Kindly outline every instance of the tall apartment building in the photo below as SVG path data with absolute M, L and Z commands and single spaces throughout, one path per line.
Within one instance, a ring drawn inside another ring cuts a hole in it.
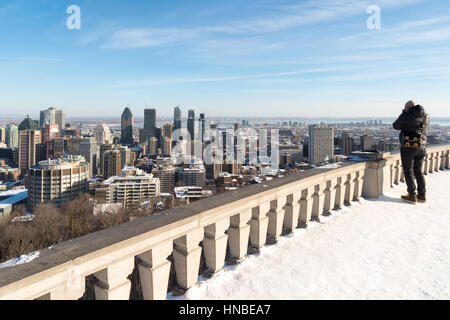
M 13 148 L 18 147 L 18 139 L 19 141 L 18 134 L 18 128 L 16 125 L 12 124 L 8 124 L 5 129 L 5 142 L 8 147 Z
M 205 185 L 206 173 L 205 169 L 202 167 L 193 167 L 189 168 L 179 168 L 178 175 L 178 181 L 183 182 L 181 183 L 185 186 L 193 186 L 202 187 Z
M 151 137 L 148 141 L 148 148 L 147 153 L 150 154 L 155 154 L 157 153 L 158 145 L 158 139 L 155 137 Z
M 40 148 L 42 141 L 42 135 L 40 130 L 19 130 L 19 168 L 26 170 L 37 163 L 40 159 Z
M 58 125 L 58 129 L 61 130 L 65 128 L 65 113 L 61 110 L 57 109 L 53 107 L 50 107 L 50 108 L 40 111 L 40 118 L 39 125 L 40 123 L 40 128 L 44 129 L 46 124 L 47 125 Z
M 41 203 L 52 203 L 58 207 L 67 202 L 75 199 L 83 193 L 89 192 L 89 166 L 82 157 L 74 157 L 67 159 L 60 159 L 40 161 L 38 165 L 31 168 L 26 179 L 26 183 L 28 191 L 28 205 L 31 210 Z
M 160 181 L 151 174 L 148 174 L 141 170 L 133 167 L 126 167 L 117 175 L 105 180 L 99 188 L 95 189 L 95 198 L 98 204 L 122 203 L 126 207 L 138 207 L 141 203 L 160 196 Z
M 133 136 L 134 119 L 131 110 L 127 107 L 126 107 L 123 112 L 121 116 L 121 138 L 120 142 L 123 144 L 127 144 L 132 145 L 134 141 Z
M 149 140 L 153 137 L 157 137 L 156 132 L 156 109 L 145 109 L 144 112 L 144 141 L 148 141 Z
M 108 143 L 107 144 L 103 144 L 99 146 L 99 164 L 98 166 L 99 170 L 98 174 L 103 175 L 104 175 L 105 170 L 104 165 L 104 156 L 105 152 L 106 152 L 113 149 L 113 145 Z
M 164 155 L 168 155 L 169 156 L 171 155 L 172 147 L 172 139 L 168 137 L 163 137 L 161 140 L 160 144 L 161 146 L 161 150 Z
M 173 167 L 162 167 L 162 166 L 152 170 L 152 174 L 157 178 L 160 180 L 160 191 L 163 193 L 173 193 L 175 187 L 176 175 L 176 169 Z
M 308 152 L 309 156 L 309 161 L 311 165 L 320 164 L 333 159 L 334 153 L 334 128 L 330 126 L 322 124 L 317 125 L 309 125 L 309 148 Z
M 104 153 L 103 158 L 103 162 L 104 162 L 103 166 L 104 170 L 103 173 L 103 177 L 106 179 L 110 178 L 110 177 L 118 175 L 122 170 L 121 162 L 121 154 L 120 150 L 109 150 Z

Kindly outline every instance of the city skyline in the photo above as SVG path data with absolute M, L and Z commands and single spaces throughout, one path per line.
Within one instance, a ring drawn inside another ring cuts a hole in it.
M 0 7 L 0 37 L 5 45 L 0 58 L 0 107 L 8 113 L 28 114 L 31 107 L 35 111 L 54 106 L 64 109 L 68 117 L 112 115 L 119 114 L 128 104 L 135 110 L 157 108 L 161 117 L 171 117 L 176 105 L 208 114 L 209 118 L 221 116 L 305 117 L 351 116 L 372 117 L 397 117 L 406 100 L 413 99 L 424 106 L 431 117 L 450 117 L 445 105 L 448 98 L 446 81 L 449 77 L 450 10 L 444 1 L 407 0 L 395 1 L 331 1 L 271 1 L 238 3 L 230 2 L 187 3 L 176 1 L 165 4 L 154 1 L 136 1 L 132 7 L 116 1 L 81 1 L 77 3 L 66 1 L 4 2 Z M 81 28 L 77 30 L 66 29 L 67 8 L 75 3 L 81 9 Z M 370 16 L 366 10 L 370 5 L 378 5 L 381 11 L 381 30 L 369 30 L 365 24 Z

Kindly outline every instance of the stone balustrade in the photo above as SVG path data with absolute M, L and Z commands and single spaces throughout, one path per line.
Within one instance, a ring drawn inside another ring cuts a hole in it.
M 0 270 L 0 299 L 78 299 L 85 293 L 85 278 L 92 275 L 96 299 L 129 299 L 131 286 L 130 275 L 137 268 L 143 299 L 166 299 L 172 267 L 175 274 L 175 290 L 182 293 L 196 284 L 203 261 L 204 274 L 213 274 L 223 268 L 226 263 L 238 263 L 248 255 L 256 252 L 265 245 L 275 243 L 279 237 L 292 232 L 296 228 L 306 228 L 310 221 L 318 221 L 322 215 L 332 215 L 332 210 L 351 205 L 361 197 L 378 197 L 403 180 L 400 155 L 386 153 L 371 161 L 342 163 L 338 169 L 314 169 L 294 174 L 262 184 L 245 187 L 237 193 L 226 193 L 167 211 L 162 214 L 139 218 L 134 221 L 94 233 L 41 250 L 39 257 L 28 263 Z M 449 168 L 450 146 L 428 147 L 424 170 L 427 174 Z

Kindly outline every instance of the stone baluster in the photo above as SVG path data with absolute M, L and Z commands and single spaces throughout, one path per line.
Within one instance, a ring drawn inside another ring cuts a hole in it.
M 440 163 L 441 155 L 441 151 L 437 151 L 435 154 L 434 163 L 434 171 L 437 172 L 440 170 Z
M 392 188 L 394 184 L 395 168 L 394 164 L 391 164 L 390 167 L 390 185 Z
M 185 235 L 179 238 L 174 240 L 174 247 L 173 254 L 176 276 L 176 280 L 179 287 L 178 290 L 185 291 L 197 283 L 202 249 L 199 245 L 203 238 L 204 232 L 203 228 L 199 228 L 192 230 Z
M 313 205 L 313 197 L 315 189 L 315 188 L 316 187 L 312 186 L 302 190 L 300 202 L 300 208 L 299 225 L 297 225 L 301 228 L 307 228 L 307 225 L 311 219 L 312 215 Z
M 268 236 L 268 243 L 272 244 L 276 243 L 277 239 L 281 236 L 283 230 L 283 226 L 285 211 L 285 205 L 287 200 L 285 196 L 281 198 L 277 199 L 270 202 L 270 209 L 267 215 L 269 217 L 268 232 L 267 230 Z
M 432 151 L 429 155 L 429 164 L 428 173 L 432 174 L 434 172 L 435 158 L 435 153 L 433 152 Z
M 165 300 L 167 293 L 170 273 L 171 263 L 168 259 L 173 250 L 173 244 L 171 240 L 166 242 L 162 243 L 155 246 L 150 250 L 139 255 L 138 256 L 138 267 L 141 286 L 144 300 Z
M 345 184 L 345 198 L 344 203 L 346 206 L 350 206 L 354 196 L 355 180 L 355 176 L 357 175 L 353 172 L 348 174 L 347 175 L 347 176 Z
M 444 169 L 448 169 L 450 165 L 450 151 L 448 150 L 447 149 L 444 153 Z
M 400 174 L 401 170 L 400 165 L 400 160 L 397 160 L 393 163 L 395 163 L 394 174 L 393 184 L 398 185 L 400 181 Z
M 426 154 L 426 155 L 423 162 L 423 167 L 422 171 L 424 175 L 428 175 L 429 161 L 429 154 Z
M 361 196 L 362 196 L 364 180 L 364 175 L 365 171 L 363 170 L 361 170 L 356 172 L 354 196 L 353 199 L 354 201 L 358 201 Z M 398 173 L 400 170 L 401 169 L 398 169 Z
M 301 193 L 295 193 L 287 196 L 286 199 L 285 212 L 283 225 L 284 229 L 284 234 L 288 234 L 292 232 L 297 228 L 298 224 L 300 209 L 300 203 Z
M 248 251 L 250 228 L 249 222 L 252 216 L 252 211 L 249 209 L 235 215 L 230 218 L 230 227 L 228 230 L 228 240 L 230 255 L 234 263 L 241 261 L 244 258 Z
M 270 209 L 270 203 L 268 202 L 252 209 L 252 218 L 250 221 L 251 230 L 250 228 L 250 243 L 252 248 L 253 249 L 249 251 L 252 253 L 259 250 L 263 246 L 264 246 L 266 242 L 267 234 L 269 219 L 266 214 Z
M 216 222 L 204 228 L 204 234 L 205 236 L 203 240 L 204 255 L 206 264 L 209 270 L 207 274 L 211 274 L 215 273 L 223 268 L 225 261 L 226 252 L 228 239 L 228 235 L 224 233 L 230 227 L 230 219 L 227 217 Z
M 337 180 L 336 188 L 335 203 L 335 208 L 340 209 L 343 207 L 345 198 L 345 184 L 344 186 L 345 178 L 343 177 L 338 177 Z
M 443 161 L 444 153 L 442 150 L 438 152 L 437 160 L 436 171 L 443 170 Z
M 446 160 L 446 151 L 442 151 L 441 154 L 440 168 L 441 170 L 445 170 Z
M 128 277 L 132 272 L 134 268 L 134 257 L 128 257 L 123 259 L 108 266 L 108 267 L 93 274 L 96 280 L 95 285 L 94 283 L 95 296 L 97 300 L 129 300 L 130 295 L 131 283 Z
M 322 216 L 324 208 L 325 197 L 325 193 L 324 192 L 326 187 L 326 183 L 324 182 L 319 184 L 314 187 L 313 202 L 313 206 L 311 219 L 314 221 L 320 221 L 320 216 Z
M 338 178 L 334 178 L 326 182 L 325 196 L 324 209 L 324 216 L 328 216 L 331 215 L 332 210 L 334 210 L 336 201 L 336 189 L 338 182 Z

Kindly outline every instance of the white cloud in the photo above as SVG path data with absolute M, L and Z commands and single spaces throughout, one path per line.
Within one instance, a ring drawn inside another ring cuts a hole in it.
M 423 1 L 424 0 L 399 0 L 395 1 L 389 0 L 367 1 L 345 0 L 330 0 L 326 1 L 309 1 L 293 6 L 276 6 L 277 10 L 273 10 L 269 13 L 260 14 L 258 17 L 224 23 L 216 25 L 186 28 L 126 28 L 114 31 L 113 33 L 106 37 L 106 42 L 102 47 L 108 49 L 130 49 L 175 44 L 179 44 L 188 41 L 197 41 L 203 37 L 211 39 L 219 35 L 260 35 L 279 31 L 291 28 L 343 18 L 359 14 L 364 15 L 367 7 L 372 4 L 377 4 L 387 9 L 395 7 L 408 5 Z

